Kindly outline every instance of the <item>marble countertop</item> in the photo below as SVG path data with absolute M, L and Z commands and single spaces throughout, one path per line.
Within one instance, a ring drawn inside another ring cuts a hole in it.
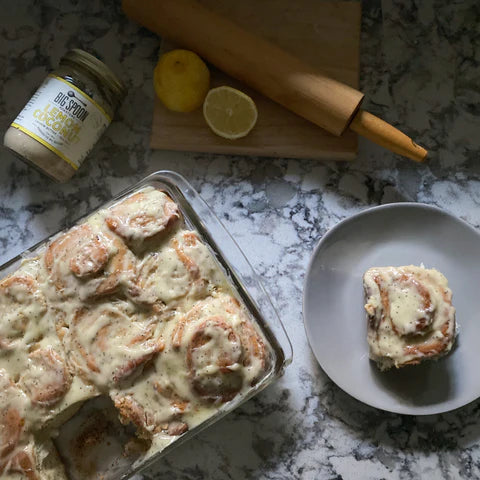
M 301 302 L 304 273 L 312 250 L 321 236 L 338 221 L 369 206 L 397 201 L 417 201 L 438 205 L 480 228 L 480 34 L 480 8 L 476 0 L 421 2 L 390 0 L 362 2 L 361 82 L 369 110 L 400 127 L 434 153 L 424 166 L 399 158 L 363 140 L 355 163 L 342 163 L 161 152 L 148 149 L 152 112 L 152 70 L 159 47 L 158 38 L 134 25 L 123 16 L 117 1 L 78 2 L 73 0 L 22 1 L 14 3 L 0 0 L 0 129 L 2 133 L 65 50 L 79 46 L 99 55 L 127 82 L 130 91 L 116 119 L 76 177 L 66 185 L 56 185 L 23 164 L 2 148 L 0 152 L 0 264 L 92 209 L 148 173 L 161 169 L 172 169 L 184 175 L 194 185 L 234 235 L 256 269 L 279 310 L 294 347 L 294 360 L 282 379 L 229 416 L 175 451 L 145 474 L 147 479 L 350 479 L 447 479 L 480 477 L 480 401 L 450 413 L 426 417 L 410 417 L 382 412 L 361 404 L 336 387 L 320 369 L 309 348 L 302 324 Z

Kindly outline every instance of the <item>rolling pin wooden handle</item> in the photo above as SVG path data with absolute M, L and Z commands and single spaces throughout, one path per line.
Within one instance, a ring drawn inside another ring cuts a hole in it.
M 389 150 L 418 162 L 425 162 L 428 152 L 424 148 L 418 145 L 409 137 L 391 125 L 370 113 L 360 109 L 353 119 L 350 125 L 350 129 Z
M 340 135 L 349 127 L 370 139 L 398 153 L 409 156 L 412 150 L 406 147 L 409 141 L 411 147 L 415 145 L 410 139 L 379 119 L 376 123 L 364 112 L 356 116 L 364 96 L 361 92 L 330 78 L 272 43 L 241 28 L 236 24 L 213 12 L 194 0 L 123 0 L 122 4 L 125 12 L 130 18 L 152 31 L 196 52 L 217 67 L 297 114 L 336 135 Z M 420 153 L 410 158 L 420 158 Z

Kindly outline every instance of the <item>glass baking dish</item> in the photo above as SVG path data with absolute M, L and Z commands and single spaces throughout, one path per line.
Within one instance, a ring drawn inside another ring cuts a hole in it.
M 230 235 L 220 221 L 192 186 L 179 174 L 169 171 L 161 171 L 154 173 L 117 195 L 109 202 L 94 211 L 107 207 L 133 192 L 150 186 L 167 192 L 180 208 L 187 228 L 195 230 L 221 266 L 229 281 L 233 290 L 240 298 L 270 344 L 273 354 L 272 367 L 265 377 L 243 395 L 239 395 L 229 402 L 220 407 L 218 411 L 204 421 L 176 439 L 162 450 L 145 459 L 140 458 L 135 464 L 125 462 L 124 458 L 102 459 L 102 467 L 90 476 L 81 475 L 68 468 L 69 474 L 73 480 L 82 479 L 128 479 L 150 466 L 173 449 L 221 418 L 265 388 L 282 375 L 286 366 L 290 364 L 292 359 L 292 348 L 284 328 L 273 306 L 258 277 L 235 241 Z M 62 427 L 55 443 L 60 450 L 66 443 L 61 436 L 72 437 L 73 431 L 79 424 L 78 416 L 92 417 L 92 408 L 105 409 L 102 400 L 94 400 L 87 401 L 95 406 L 86 405 L 70 420 Z M 23 259 L 31 257 L 40 252 L 51 238 L 69 229 L 65 229 L 42 241 L 0 267 L 0 278 L 18 269 Z M 101 444 L 97 452 L 98 458 L 114 455 L 111 446 L 122 437 L 122 432 L 110 432 L 110 440 L 105 436 L 106 445 L 110 445 L 110 452 L 107 448 L 104 454 L 98 454 L 101 450 Z M 69 464 L 68 451 L 59 453 L 65 462 Z M 95 212 L 91 212 L 75 222 L 80 223 Z

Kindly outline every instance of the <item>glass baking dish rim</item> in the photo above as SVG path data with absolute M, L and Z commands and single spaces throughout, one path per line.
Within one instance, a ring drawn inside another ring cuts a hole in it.
M 153 454 L 141 463 L 122 475 L 121 480 L 127 480 L 150 466 L 172 450 L 222 418 L 247 401 L 269 385 L 276 379 L 282 376 L 285 369 L 292 361 L 292 346 L 280 317 L 255 270 L 236 241 L 212 209 L 191 184 L 179 173 L 169 170 L 160 170 L 150 174 L 116 194 L 110 199 L 71 222 L 67 226 L 44 238 L 0 266 L 0 277 L 10 274 L 9 269 L 23 260 L 30 258 L 35 251 L 57 236 L 83 221 L 101 209 L 106 208 L 119 201 L 129 194 L 151 185 L 155 181 L 174 188 L 176 192 L 181 208 L 189 207 L 190 211 L 187 216 L 189 220 L 193 216 L 196 221 L 192 222 L 196 228 L 198 222 L 204 230 L 201 234 L 204 239 L 207 232 L 207 244 L 215 252 L 217 260 L 222 260 L 222 267 L 227 269 L 227 275 L 232 281 L 231 274 L 238 280 L 231 286 L 236 290 L 240 289 L 252 302 L 257 308 L 263 321 L 268 327 L 272 327 L 271 321 L 265 319 L 256 301 L 252 300 L 239 272 L 225 257 L 224 253 L 211 236 L 210 231 L 203 223 L 202 218 L 191 204 L 193 199 L 200 204 L 207 213 L 209 217 L 229 240 L 233 246 L 235 251 L 246 265 L 255 282 L 258 289 L 274 315 L 273 337 L 283 353 L 281 364 L 276 366 L 259 384 L 258 388 L 254 387 L 230 406 L 220 410 L 185 434 L 176 439 L 162 450 Z

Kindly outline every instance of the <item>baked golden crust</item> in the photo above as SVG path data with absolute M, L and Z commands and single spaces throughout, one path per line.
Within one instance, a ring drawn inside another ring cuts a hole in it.
M 70 388 L 71 384 L 71 376 L 67 366 L 66 361 L 63 355 L 50 346 L 37 348 L 30 353 L 27 368 L 22 374 L 19 379 L 18 384 L 23 391 L 27 394 L 33 404 L 49 407 L 59 402 L 66 394 Z
M 83 224 L 73 228 L 50 243 L 44 255 L 45 264 L 49 277 L 62 297 L 80 297 L 84 300 L 105 295 L 113 294 L 123 287 L 127 289 L 132 288 L 135 275 L 135 258 L 122 241 L 105 229 L 95 228 L 88 224 Z
M 174 224 L 176 224 L 180 217 L 178 207 L 168 195 L 157 190 L 153 190 L 147 193 L 145 192 L 139 192 L 132 195 L 126 199 L 110 208 L 105 220 L 108 227 L 134 249 L 142 249 L 145 245 L 152 244 L 152 241 L 161 239 Z M 143 204 L 143 208 L 139 209 L 138 204 Z
M 452 348 L 456 333 L 455 310 L 451 303 L 452 295 L 445 277 L 436 270 L 413 266 L 404 266 L 400 267 L 377 267 L 369 269 L 363 278 L 366 301 L 365 309 L 367 313 L 368 325 L 368 341 L 370 349 L 370 357 L 383 370 L 393 367 L 400 367 L 417 364 L 428 359 L 433 359 L 447 354 Z
M 14 350 L 20 348 L 26 336 L 30 342 L 38 340 L 39 333 L 35 331 L 34 325 L 30 327 L 30 321 L 34 322 L 38 317 L 44 315 L 47 309 L 45 297 L 39 288 L 38 283 L 33 276 L 28 273 L 18 272 L 7 277 L 0 282 L 0 310 L 1 314 L 0 331 L 0 350 Z
M 244 308 L 234 296 L 222 271 L 196 233 L 185 229 L 177 206 L 167 194 L 150 187 L 94 214 L 83 223 L 56 237 L 33 259 L 25 261 L 18 271 L 0 282 L 0 388 L 0 438 L 0 472 L 39 480 L 55 478 L 55 465 L 47 476 L 37 454 L 37 434 L 48 435 L 49 428 L 56 428 L 73 414 L 83 402 L 101 394 L 109 395 L 118 411 L 121 422 L 135 425 L 138 436 L 149 441 L 158 451 L 166 445 L 157 439 L 175 438 L 214 414 L 224 403 L 249 390 L 270 368 L 270 349 Z M 59 462 L 58 478 L 65 478 Z
M 156 316 L 145 315 L 137 311 L 131 302 L 118 300 L 111 303 L 102 303 L 76 310 L 64 342 L 69 346 L 71 364 L 75 371 L 87 381 L 92 383 L 101 391 L 105 391 L 134 374 L 136 370 L 140 369 L 158 353 L 163 350 L 164 346 L 163 340 L 157 332 L 158 320 Z

